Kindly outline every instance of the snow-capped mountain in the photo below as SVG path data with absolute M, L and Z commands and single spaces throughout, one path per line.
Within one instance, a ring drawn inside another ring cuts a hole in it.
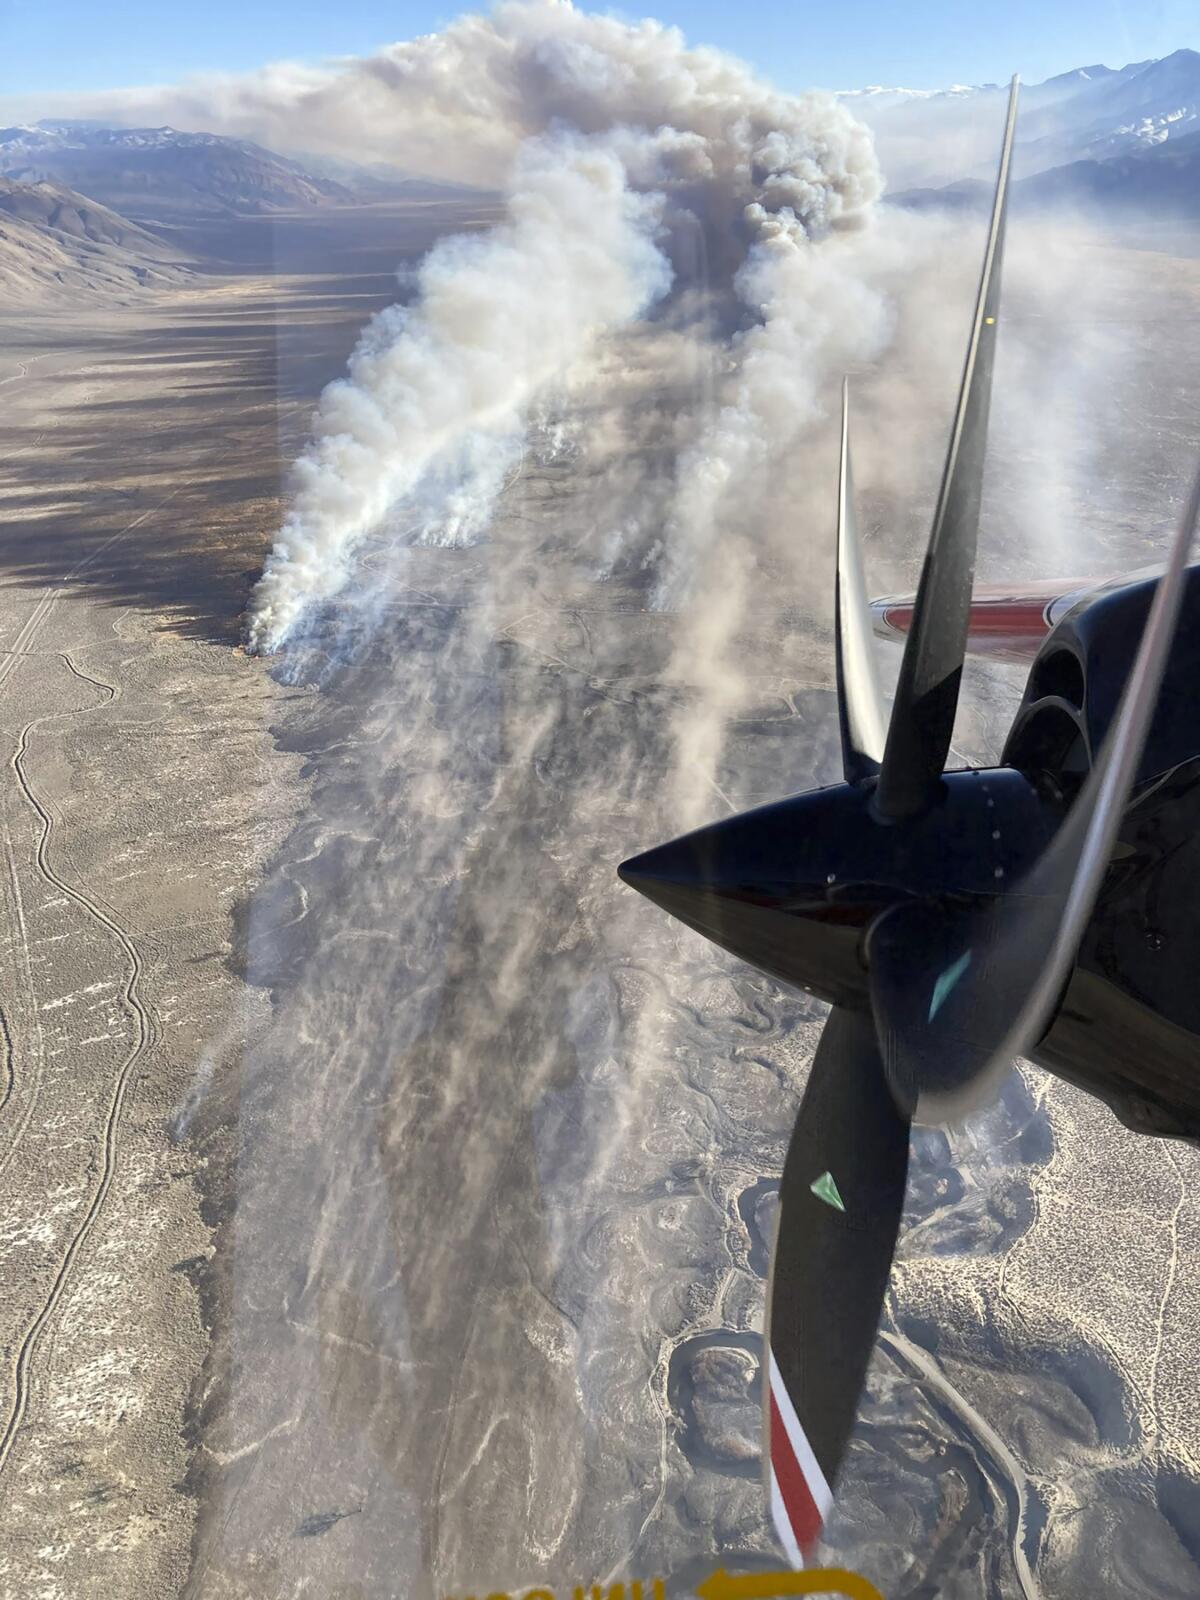
M 1200 52 L 1182 49 L 1161 60 L 1144 64 L 1138 71 L 1083 85 L 1074 93 L 1046 108 L 1035 104 L 1023 130 L 1021 142 L 1027 171 L 1042 170 L 1077 159 L 1102 159 L 1128 153 L 1200 130 Z
M 879 112 L 915 102 L 970 99 L 985 91 L 979 86 L 955 85 L 939 90 L 918 89 L 872 85 L 863 88 L 840 91 L 837 98 L 847 103 L 854 110 Z M 988 85 L 986 89 L 995 89 L 995 85 Z
M 1200 130 L 1200 52 L 1184 48 L 1160 60 L 1132 63 L 1115 70 L 1099 64 L 1080 68 L 1023 88 L 1014 171 L 1019 176 L 1029 176 L 1080 161 L 1102 161 L 1135 153 Z M 848 107 L 874 129 L 882 163 L 893 190 L 986 176 L 993 170 L 1005 89 L 997 84 L 932 92 L 891 89 L 856 91 L 842 96 Z

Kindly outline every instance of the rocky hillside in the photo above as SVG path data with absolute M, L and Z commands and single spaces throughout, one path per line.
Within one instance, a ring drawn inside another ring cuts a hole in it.
M 122 302 L 138 297 L 149 288 L 169 287 L 191 279 L 192 271 L 181 252 L 111 209 L 60 185 L 43 182 L 26 184 L 0 177 L 0 295 L 9 305 L 84 298 L 105 298 Z

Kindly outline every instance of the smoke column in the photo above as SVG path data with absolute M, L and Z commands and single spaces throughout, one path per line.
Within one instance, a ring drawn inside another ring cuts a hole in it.
M 528 141 L 519 152 L 506 222 L 486 237 L 452 236 L 434 247 L 420 269 L 416 306 L 390 308 L 373 319 L 351 359 L 348 377 L 329 386 L 321 398 L 313 445 L 294 467 L 294 499 L 257 591 L 249 638 L 253 648 L 272 649 L 288 634 L 309 603 L 335 592 L 348 576 L 350 556 L 363 533 L 440 458 L 471 439 L 475 474 L 496 488 L 498 475 L 488 471 L 489 454 L 504 453 L 532 397 L 583 353 L 600 331 L 636 317 L 669 286 L 670 268 L 652 238 L 659 210 L 654 198 L 629 191 L 619 157 L 601 143 L 564 131 Z
M 722 316 L 753 325 L 727 345 L 732 394 L 679 461 L 679 490 L 666 539 L 690 548 L 721 497 L 809 420 L 830 359 L 877 353 L 886 319 L 877 296 L 815 266 L 821 252 L 866 219 L 881 187 L 868 132 L 826 96 L 780 96 L 720 52 L 688 49 L 675 30 L 585 15 L 564 0 L 518 0 L 324 76 L 274 71 L 212 90 L 223 125 L 270 133 L 281 143 L 300 126 L 333 130 L 369 153 L 389 130 L 392 159 L 410 168 L 428 156 L 432 128 L 454 175 L 489 181 L 503 171 L 507 202 L 504 220 L 488 234 L 444 239 L 425 258 L 410 306 L 390 308 L 371 321 L 342 379 L 322 395 L 311 445 L 294 467 L 290 507 L 254 599 L 248 633 L 251 649 L 272 651 L 293 634 L 310 606 L 334 595 L 349 577 L 355 548 L 396 501 L 459 458 L 470 463 L 458 492 L 479 527 L 535 400 L 593 354 L 602 338 L 628 326 L 688 288 L 672 270 L 681 237 L 707 231 L 714 241 L 713 296 L 727 300 Z M 687 559 L 666 551 L 658 599 L 676 598 Z

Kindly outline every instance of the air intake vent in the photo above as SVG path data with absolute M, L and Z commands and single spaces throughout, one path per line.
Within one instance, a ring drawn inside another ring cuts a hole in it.
M 1052 697 L 1064 700 L 1077 710 L 1082 710 L 1084 699 L 1084 679 L 1082 667 L 1076 656 L 1068 650 L 1056 650 L 1037 661 L 1031 674 L 1027 702 Z

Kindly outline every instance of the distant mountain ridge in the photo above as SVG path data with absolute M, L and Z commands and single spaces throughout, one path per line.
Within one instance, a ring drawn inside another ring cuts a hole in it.
M 1010 197 L 1014 212 L 1026 208 L 1077 213 L 1116 220 L 1146 218 L 1182 222 L 1200 222 L 1200 131 L 1122 155 L 1076 161 L 1015 181 Z M 908 209 L 985 210 L 991 205 L 993 182 L 968 178 L 943 187 L 914 189 L 895 195 L 892 201 Z
M 349 202 L 355 196 L 341 183 L 309 173 L 299 163 L 249 142 L 208 133 L 184 133 L 171 128 L 116 128 L 75 121 L 47 121 L 0 129 L 0 173 L 22 183 L 56 182 L 88 195 L 112 209 L 133 217 L 168 220 L 182 214 L 209 213 L 231 215 L 297 209 Z
M 1116 69 L 1097 64 L 1060 74 L 1039 84 L 1023 86 L 1014 168 L 1017 179 L 1084 161 L 1100 162 L 1135 154 L 1200 131 L 1200 52 L 1183 48 L 1161 59 L 1132 63 Z M 963 179 L 988 177 L 994 166 L 1005 89 L 994 84 L 937 91 L 871 90 L 844 94 L 845 104 L 873 128 L 881 161 L 893 190 L 946 185 Z
M 365 167 L 346 160 L 282 156 L 254 143 L 207 132 L 182 132 L 171 127 L 120 127 L 85 119 L 46 119 L 35 124 L 0 127 L 0 292 L 10 299 L 35 303 L 47 299 L 102 293 L 123 303 L 143 289 L 185 281 L 196 269 L 191 249 L 208 261 L 208 240 L 219 237 L 230 220 L 354 205 L 433 202 L 472 193 L 461 186 L 416 179 L 385 167 Z M 186 252 L 164 242 L 167 237 L 189 241 Z
M 32 124 L 0 128 L 0 173 L 22 183 L 56 182 L 82 192 L 125 215 L 151 222 L 174 223 L 185 219 L 262 214 L 395 199 L 425 199 L 472 192 L 457 184 L 411 178 L 393 169 L 316 155 L 283 156 L 249 141 L 206 132 L 183 132 L 171 127 L 118 127 L 87 119 L 48 119 Z

